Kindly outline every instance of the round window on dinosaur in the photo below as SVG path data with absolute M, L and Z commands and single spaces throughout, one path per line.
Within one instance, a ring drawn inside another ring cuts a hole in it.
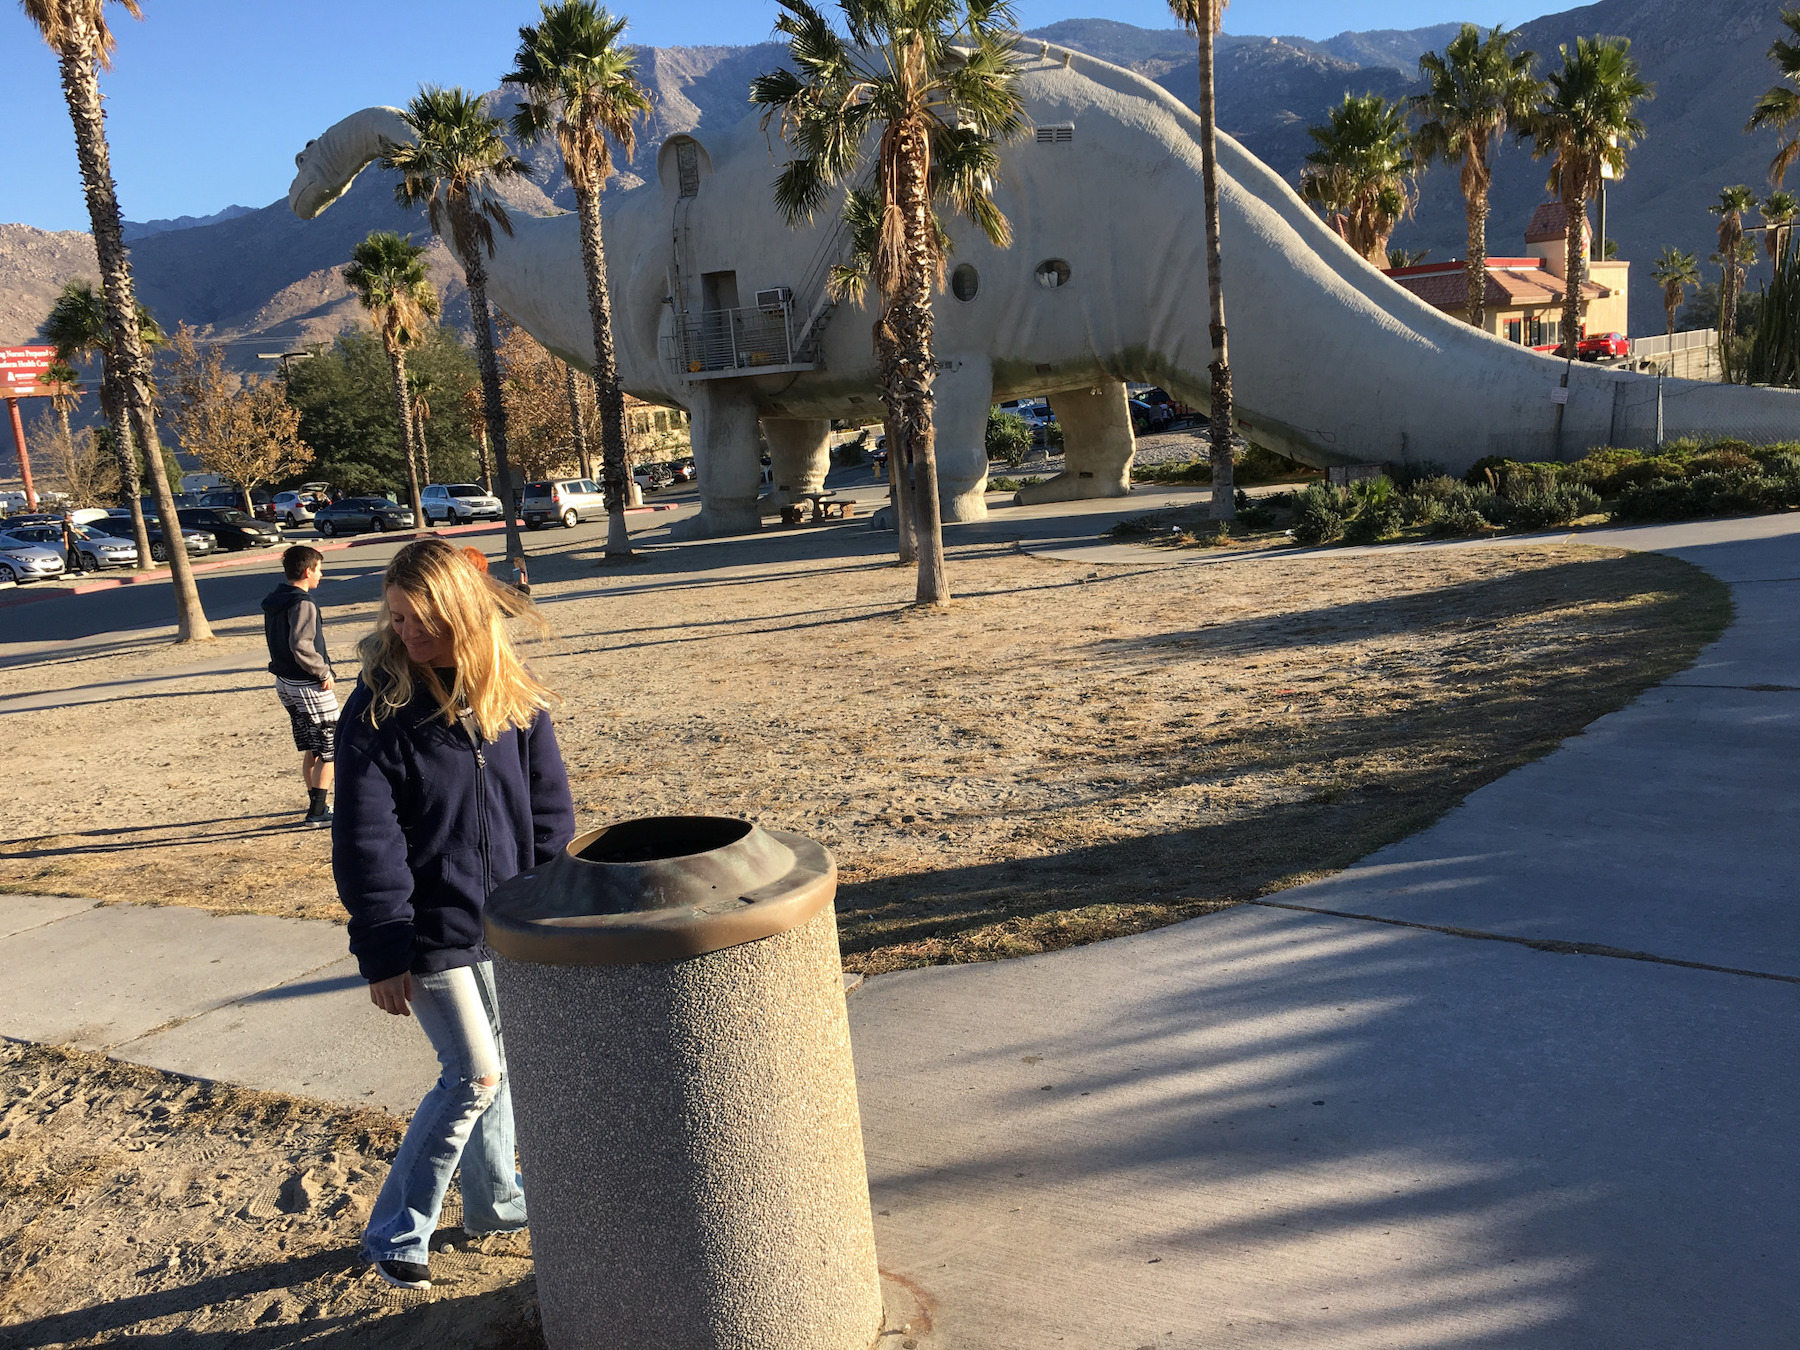
M 972 264 L 965 263 L 957 266 L 951 275 L 951 291 L 959 301 L 970 302 L 976 297 L 979 287 L 979 276 L 976 268 Z
M 1038 283 L 1046 289 L 1062 288 L 1069 280 L 1071 275 L 1070 265 L 1063 259 L 1049 259 L 1040 263 L 1035 272 Z

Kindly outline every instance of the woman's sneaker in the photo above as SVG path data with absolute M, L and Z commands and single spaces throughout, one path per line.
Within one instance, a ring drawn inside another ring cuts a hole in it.
M 374 1263 L 375 1270 L 386 1283 L 398 1288 L 410 1290 L 427 1290 L 431 1288 L 428 1265 L 398 1260 L 381 1260 Z

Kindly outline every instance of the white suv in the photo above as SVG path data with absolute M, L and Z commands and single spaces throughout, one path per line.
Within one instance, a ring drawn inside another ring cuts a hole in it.
M 528 528 L 535 529 L 554 521 L 559 521 L 566 527 L 573 527 L 581 520 L 604 518 L 606 514 L 604 494 L 598 484 L 588 479 L 533 481 L 525 486 L 522 504 L 522 514 Z
M 498 520 L 502 518 L 501 500 L 473 484 L 434 484 L 423 488 L 421 499 L 425 524 L 429 526 L 440 519 L 447 524 L 481 520 Z
M 307 491 L 283 491 L 274 496 L 272 506 L 276 520 L 290 528 L 312 523 L 314 511 L 324 500 Z

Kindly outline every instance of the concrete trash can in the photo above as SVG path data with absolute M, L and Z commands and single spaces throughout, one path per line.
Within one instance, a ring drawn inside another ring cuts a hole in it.
M 578 837 L 561 856 L 498 887 L 486 906 L 529 1210 L 543 1333 L 551 1350 L 867 1350 L 881 1336 L 883 1315 L 835 920 L 836 862 L 819 843 L 735 818 L 696 816 L 629 820 Z

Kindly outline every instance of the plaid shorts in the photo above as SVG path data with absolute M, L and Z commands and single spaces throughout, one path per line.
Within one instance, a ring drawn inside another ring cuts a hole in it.
M 289 713 L 295 746 L 300 752 L 316 754 L 323 762 L 332 762 L 335 756 L 335 725 L 338 717 L 339 705 L 334 691 L 321 689 L 315 682 L 291 681 L 278 676 L 275 682 L 278 699 Z

